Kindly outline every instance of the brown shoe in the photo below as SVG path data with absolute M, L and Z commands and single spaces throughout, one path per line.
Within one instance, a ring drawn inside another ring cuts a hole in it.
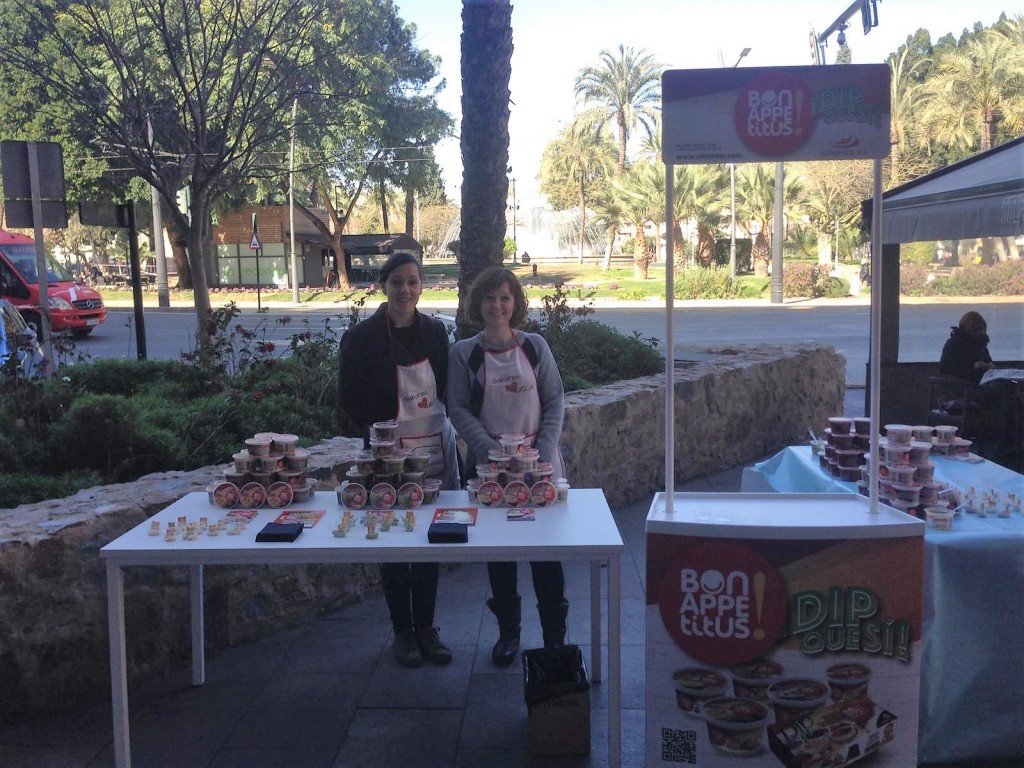
M 438 627 L 429 627 L 422 630 L 417 630 L 416 637 L 423 658 L 436 665 L 446 665 L 452 661 L 452 651 L 440 641 Z
M 395 630 L 394 635 L 395 637 L 393 647 L 396 658 L 400 665 L 408 667 L 419 667 L 423 662 L 423 657 L 416 635 L 411 628 L 402 630 Z

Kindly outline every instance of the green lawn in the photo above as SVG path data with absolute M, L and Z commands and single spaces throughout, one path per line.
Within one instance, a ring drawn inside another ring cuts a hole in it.
M 572 298 L 594 298 L 642 301 L 649 297 L 660 299 L 664 297 L 664 264 L 651 264 L 648 280 L 634 280 L 632 266 L 615 266 L 605 273 L 598 265 L 561 262 L 537 265 L 537 276 L 533 277 L 533 265 L 507 264 L 521 279 L 530 299 L 538 299 L 553 292 L 556 285 L 563 285 Z M 425 276 L 423 300 L 457 301 L 458 264 L 452 263 L 428 263 L 424 269 Z M 300 289 L 300 302 L 344 303 L 354 295 L 358 297 L 366 286 L 361 284 L 349 292 Z M 227 288 L 210 290 L 214 306 L 230 302 L 255 302 L 258 298 L 256 289 Z M 737 278 L 747 296 L 767 295 L 767 279 L 743 275 Z M 261 302 L 290 303 L 293 297 L 292 290 L 265 289 L 259 293 Z M 106 301 L 132 302 L 132 291 L 101 286 L 100 291 Z M 172 306 L 192 305 L 192 291 L 178 291 L 171 289 Z M 157 302 L 156 291 L 148 288 L 144 292 L 144 305 L 155 306 Z

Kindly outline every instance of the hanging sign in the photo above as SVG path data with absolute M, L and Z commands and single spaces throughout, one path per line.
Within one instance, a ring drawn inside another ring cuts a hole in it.
M 890 152 L 890 73 L 887 64 L 788 67 L 669 70 L 662 74 L 664 164 L 704 164 L 804 160 L 882 159 Z

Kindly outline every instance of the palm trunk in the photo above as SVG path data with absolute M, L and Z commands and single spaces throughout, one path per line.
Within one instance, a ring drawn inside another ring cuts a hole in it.
M 488 2 L 465 2 L 462 10 L 463 30 L 461 48 L 462 105 L 461 144 L 463 171 L 460 244 L 457 256 L 460 267 L 457 336 L 463 338 L 474 330 L 467 321 L 466 304 L 470 285 L 478 273 L 488 266 L 502 264 L 508 185 L 509 110 L 512 45 L 511 4 L 506 0 L 492 0 Z
M 649 256 L 646 243 L 646 239 L 643 234 L 642 223 L 637 229 L 638 234 L 634 239 L 634 279 L 641 280 L 645 280 L 648 278 Z
M 606 238 L 606 244 L 604 258 L 602 266 L 603 271 L 609 271 L 611 264 L 611 258 L 614 245 L 616 230 L 615 226 L 611 226 L 607 229 Z

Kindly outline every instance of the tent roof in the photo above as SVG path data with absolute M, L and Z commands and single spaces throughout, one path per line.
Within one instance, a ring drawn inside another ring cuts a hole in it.
M 883 242 L 888 244 L 934 240 L 970 239 L 979 237 L 1018 236 L 1024 233 L 1024 136 L 887 191 L 883 195 Z M 862 217 L 865 229 L 870 229 L 872 216 L 872 199 L 862 201 Z

